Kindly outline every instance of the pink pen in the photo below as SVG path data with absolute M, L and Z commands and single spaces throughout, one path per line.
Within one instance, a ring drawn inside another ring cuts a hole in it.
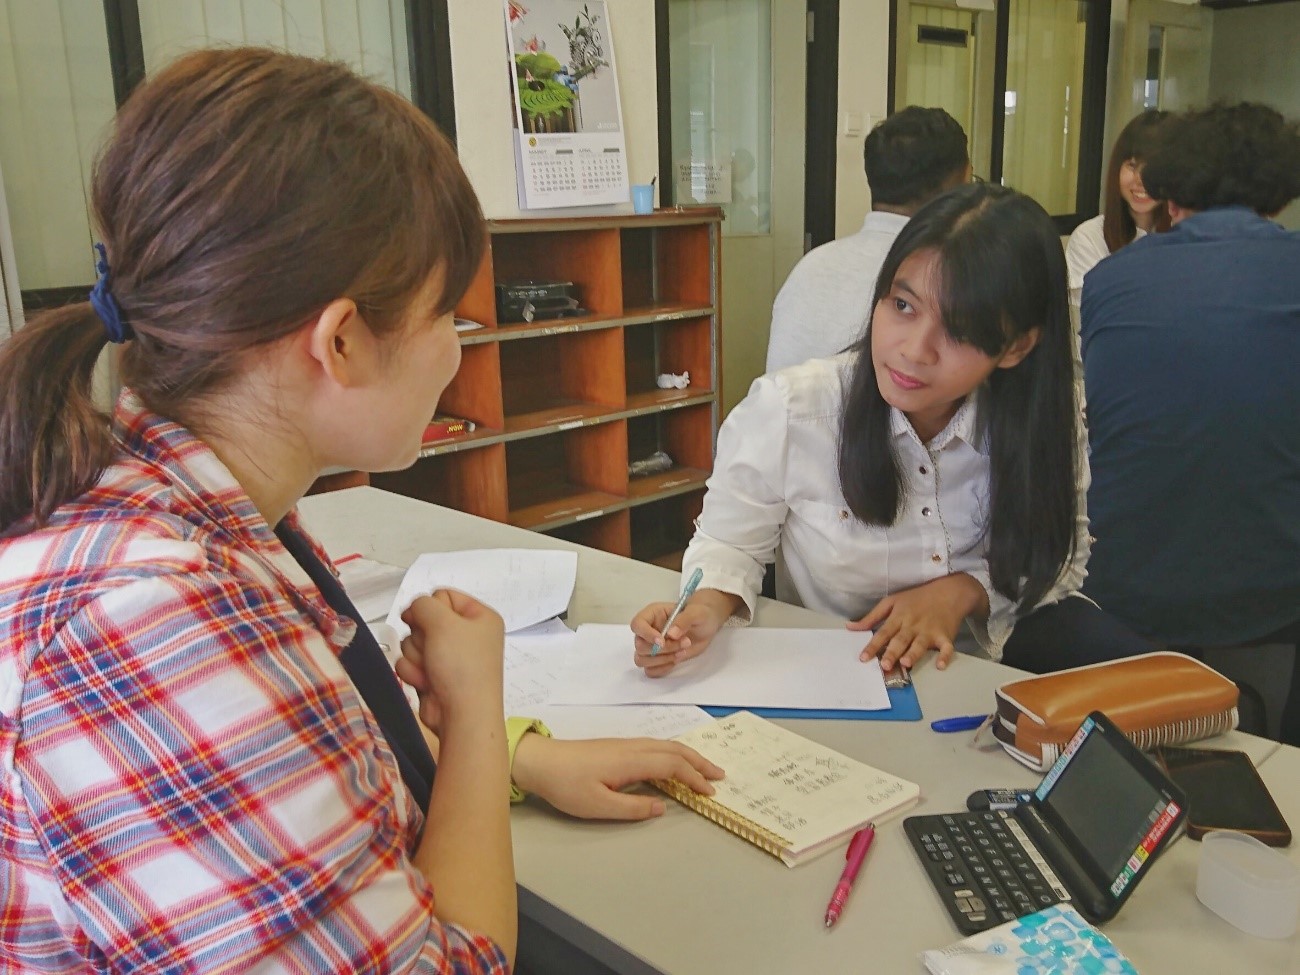
M 869 824 L 854 835 L 846 854 L 846 864 L 832 896 L 825 915 L 825 928 L 831 928 L 839 918 L 862 864 L 874 838 L 875 832 L 874 824 Z

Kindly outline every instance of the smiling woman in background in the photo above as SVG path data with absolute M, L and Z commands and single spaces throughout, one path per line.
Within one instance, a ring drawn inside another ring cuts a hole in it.
M 1079 225 L 1070 236 L 1066 252 L 1071 306 L 1077 315 L 1085 275 L 1101 260 L 1149 232 L 1159 232 L 1169 229 L 1168 211 L 1163 202 L 1148 195 L 1141 179 L 1141 170 L 1149 146 L 1167 112 L 1151 110 L 1134 117 L 1121 131 L 1112 152 L 1105 177 L 1105 199 L 1103 212 Z

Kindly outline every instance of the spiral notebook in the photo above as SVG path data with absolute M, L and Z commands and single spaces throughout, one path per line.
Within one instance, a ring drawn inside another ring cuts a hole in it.
M 723 768 L 727 776 L 715 784 L 714 796 L 701 796 L 675 780 L 657 780 L 653 784 L 679 802 L 794 867 L 847 842 L 854 832 L 869 823 L 877 823 L 911 806 L 920 798 L 919 786 L 855 760 L 747 711 L 740 711 L 680 734 L 675 740 L 688 745 Z

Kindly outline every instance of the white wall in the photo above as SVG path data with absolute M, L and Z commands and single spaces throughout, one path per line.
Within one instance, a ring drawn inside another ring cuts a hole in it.
M 865 133 L 887 113 L 889 49 L 889 0 L 849 0 L 840 4 L 838 105 L 836 187 L 836 238 L 858 231 L 870 206 L 870 196 L 864 172 L 862 151 Z M 863 120 L 862 132 L 853 136 L 843 135 L 845 113 L 857 113 Z
M 448 8 L 459 157 L 489 218 L 556 215 L 567 211 L 521 211 L 518 206 L 513 141 L 511 87 L 513 76 L 506 45 L 504 5 L 496 0 L 448 0 Z M 658 171 L 655 23 L 653 0 L 606 0 L 622 104 L 630 182 L 646 182 Z M 582 207 L 580 213 L 630 212 L 630 205 L 619 207 Z

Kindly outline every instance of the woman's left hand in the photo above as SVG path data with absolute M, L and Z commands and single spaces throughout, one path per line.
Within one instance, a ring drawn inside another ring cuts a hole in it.
M 910 669 L 930 650 L 938 650 L 937 669 L 945 669 L 954 653 L 953 641 L 964 619 L 969 615 L 988 612 L 987 594 L 979 582 L 967 573 L 956 573 L 885 597 L 860 619 L 846 624 L 849 630 L 876 630 L 861 656 L 863 662 L 879 656 L 882 671 L 889 672 L 896 663 Z
M 714 793 L 709 781 L 723 778 L 723 771 L 682 743 L 647 738 L 625 739 L 560 740 L 529 732 L 520 741 L 515 753 L 512 779 L 519 788 L 539 796 L 559 810 L 581 819 L 640 820 L 662 815 L 666 806 L 662 797 L 622 793 L 623 787 L 648 779 L 676 779 L 704 796 Z

